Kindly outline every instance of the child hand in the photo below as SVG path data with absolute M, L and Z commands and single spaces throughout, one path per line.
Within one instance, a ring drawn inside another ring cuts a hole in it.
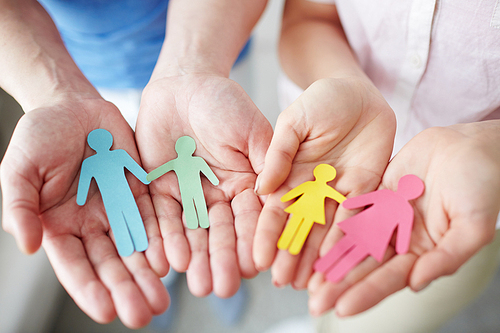
M 128 257 L 120 257 L 108 233 L 112 235 L 101 198 L 96 187 L 92 185 L 85 206 L 79 206 L 76 199 L 80 167 L 84 158 L 96 153 L 87 146 L 87 134 L 97 128 L 104 128 L 115 134 L 114 148 L 123 148 L 139 161 L 132 131 L 119 112 L 113 105 L 99 98 L 72 97 L 53 105 L 33 110 L 22 117 L 17 126 L 2 163 L 1 178 L 3 197 L 3 228 L 14 236 L 19 248 L 26 253 L 35 253 L 42 244 L 60 282 L 79 307 L 98 323 L 108 323 L 118 315 L 126 326 L 136 328 L 146 325 L 154 315 L 162 313 L 167 308 L 169 301 L 168 295 L 159 278 L 168 272 L 168 264 L 165 257 L 153 208 L 147 187 L 134 177 L 128 178 L 143 218 L 149 241 L 149 247 L 145 253 L 135 253 Z
M 438 277 L 452 274 L 479 250 L 493 239 L 496 221 L 500 207 L 500 121 L 484 122 L 456 125 L 445 128 L 434 128 L 423 131 L 409 142 L 395 157 L 388 167 L 383 178 L 382 187 L 395 190 L 399 178 L 406 174 L 415 174 L 423 180 L 426 188 L 422 197 L 414 201 L 415 218 L 409 253 L 402 255 L 395 255 L 393 246 L 388 249 L 383 264 L 378 263 L 372 258 L 368 258 L 346 276 L 344 280 L 336 284 L 325 281 L 322 274 L 316 273 L 311 279 L 309 285 L 310 296 L 309 307 L 312 314 L 318 315 L 334 307 L 340 316 L 354 315 L 370 308 L 391 294 L 407 286 L 416 291 L 421 290 Z M 338 228 L 333 228 L 321 246 L 321 254 L 326 253 L 333 245 L 341 232 Z
M 331 224 L 336 205 L 327 199 L 327 226 L 314 226 L 300 255 L 292 255 L 284 250 L 277 251 L 276 244 L 288 218 L 288 214 L 283 209 L 287 206 L 279 200 L 286 192 L 307 180 L 313 180 L 313 170 L 318 164 L 325 163 L 334 166 L 337 171 L 336 183 L 332 186 L 343 195 L 351 196 L 372 191 L 377 187 L 391 155 L 395 131 L 395 118 L 393 112 L 378 91 L 366 79 L 352 78 L 339 79 L 322 79 L 315 82 L 290 106 L 279 117 L 271 144 L 267 153 L 264 169 L 258 178 L 256 190 L 261 195 L 270 194 L 267 198 L 258 223 L 254 243 L 254 260 L 259 270 L 266 270 L 272 265 L 273 282 L 280 287 L 292 282 L 295 288 L 305 288 L 312 272 L 313 263 L 318 257 L 319 245 Z
M 159 78 L 148 85 L 143 96 L 136 132 L 136 137 L 145 168 L 149 172 L 178 156 L 174 148 L 178 138 L 187 134 L 196 141 L 195 156 L 203 157 L 220 182 L 216 188 L 202 177 L 203 189 L 210 221 L 210 229 L 189 229 L 183 222 L 181 200 L 177 176 L 171 171 L 151 183 L 150 188 L 156 213 L 159 219 L 167 257 L 174 270 L 181 272 L 186 271 L 189 290 L 196 296 L 205 296 L 213 290 L 216 295 L 222 297 L 232 296 L 239 288 L 241 277 L 250 278 L 257 274 L 251 255 L 253 236 L 262 204 L 253 191 L 257 172 L 261 171 L 265 156 L 272 134 L 272 127 L 240 86 L 230 79 L 213 75 L 195 74 Z

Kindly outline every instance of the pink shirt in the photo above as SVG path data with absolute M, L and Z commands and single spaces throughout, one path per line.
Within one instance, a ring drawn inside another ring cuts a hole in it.
M 335 3 L 348 40 L 362 67 L 382 93 L 396 113 L 398 125 L 395 147 L 395 153 L 408 141 L 423 129 L 434 126 L 446 126 L 457 123 L 477 121 L 487 119 L 500 118 L 500 0 L 467 1 L 463 0 L 378 0 L 312 0 L 324 3 Z

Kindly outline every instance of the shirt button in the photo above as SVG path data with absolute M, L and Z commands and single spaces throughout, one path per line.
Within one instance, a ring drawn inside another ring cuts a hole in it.
M 410 57 L 410 62 L 413 67 L 418 68 L 420 67 L 422 62 L 421 63 L 421 58 L 416 54 L 415 54 Z

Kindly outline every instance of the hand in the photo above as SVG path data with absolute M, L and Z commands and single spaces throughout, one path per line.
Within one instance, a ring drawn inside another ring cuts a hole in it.
M 373 306 L 389 295 L 407 286 L 416 291 L 422 290 L 430 283 L 439 277 L 452 274 L 481 248 L 494 238 L 496 221 L 500 208 L 500 171 L 499 121 L 457 125 L 446 128 L 432 128 L 422 132 L 410 141 L 395 157 L 388 167 L 384 175 L 381 187 L 396 190 L 399 178 L 406 174 L 414 174 L 422 179 L 426 187 L 423 196 L 413 201 L 415 216 L 409 252 L 403 255 L 395 255 L 393 245 L 389 248 L 382 264 L 377 263 L 371 256 L 349 273 L 344 280 L 336 284 L 325 281 L 323 274 L 315 273 L 309 284 L 310 298 L 309 305 L 311 313 L 318 315 L 335 306 L 338 315 L 344 316 L 357 314 Z M 333 242 L 326 241 L 321 247 L 323 254 L 333 246 Z
M 331 225 L 337 204 L 327 199 L 326 219 L 327 225 L 314 225 L 300 255 L 293 255 L 283 250 L 277 251 L 276 245 L 289 215 L 282 210 L 288 205 L 280 202 L 281 196 L 304 181 L 313 180 L 313 170 L 318 164 L 325 163 L 334 166 L 337 171 L 337 176 L 332 187 L 345 196 L 354 196 L 374 190 L 378 185 L 391 154 L 395 132 L 395 118 L 393 112 L 378 91 L 366 80 L 354 78 L 342 79 L 322 79 L 315 82 L 291 105 L 280 115 L 275 129 L 275 133 L 266 157 L 264 170 L 259 176 L 257 190 L 259 194 L 269 194 L 259 219 L 254 242 L 254 260 L 259 270 L 266 270 L 272 265 L 273 284 L 283 286 L 291 282 L 296 289 L 305 288 L 312 273 L 312 267 L 319 254 L 319 245 Z
M 177 157 L 174 147 L 178 138 L 185 135 L 192 137 L 196 143 L 195 155 L 204 158 L 219 180 L 219 185 L 215 187 L 202 177 L 203 189 L 209 214 L 210 228 L 189 229 L 183 224 L 181 199 L 176 175 L 171 171 L 151 183 L 150 189 L 164 242 L 167 258 L 174 269 L 180 272 L 186 271 L 189 290 L 196 296 L 205 296 L 212 291 L 220 297 L 229 297 L 238 290 L 241 277 L 250 278 L 257 274 L 251 255 L 255 227 L 262 205 L 253 190 L 257 173 L 262 170 L 264 159 L 272 134 L 272 127 L 241 87 L 231 80 L 219 76 L 199 74 L 187 74 L 179 76 L 160 78 L 149 83 L 144 92 L 136 130 L 136 136 L 141 156 L 148 172 Z
M 108 323 L 118 315 L 126 326 L 136 328 L 146 325 L 154 315 L 162 313 L 167 308 L 169 301 L 168 295 L 159 278 L 167 273 L 168 268 L 148 188 L 133 176 L 128 178 L 144 221 L 149 241 L 149 247 L 145 253 L 136 252 L 128 257 L 119 257 L 115 247 L 100 195 L 94 183 L 91 187 L 86 203 L 83 207 L 78 206 L 76 199 L 80 167 L 85 158 L 95 153 L 87 144 L 87 134 L 95 128 L 104 128 L 114 134 L 113 149 L 123 148 L 138 162 L 139 158 L 132 131 L 117 109 L 97 96 L 92 98 L 87 97 L 71 96 L 52 105 L 30 111 L 21 118 L 2 162 L 1 177 L 3 196 L 3 228 L 14 236 L 20 249 L 26 253 L 33 253 L 43 246 L 60 282 L 82 310 L 98 323 Z

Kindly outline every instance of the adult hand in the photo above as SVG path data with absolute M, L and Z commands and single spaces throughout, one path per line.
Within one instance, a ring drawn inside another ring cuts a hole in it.
M 381 187 L 396 190 L 399 178 L 406 174 L 415 174 L 423 180 L 426 187 L 423 196 L 413 202 L 415 216 L 409 252 L 403 255 L 396 255 L 392 244 L 389 248 L 382 264 L 369 257 L 347 275 L 343 281 L 335 284 L 325 281 L 323 274 L 317 273 L 311 278 L 309 285 L 310 297 L 309 306 L 312 314 L 318 315 L 334 307 L 340 316 L 354 315 L 368 309 L 389 295 L 407 286 L 416 291 L 422 290 L 430 283 L 439 277 L 452 274 L 479 250 L 494 238 L 496 221 L 500 208 L 500 148 L 498 144 L 500 137 L 500 121 L 491 121 L 456 125 L 445 128 L 433 128 L 423 131 L 409 142 L 395 157 L 386 170 Z M 333 246 L 338 234 L 322 244 L 321 251 L 323 255 Z M 337 227 L 335 233 L 341 234 Z
M 205 296 L 213 290 L 218 297 L 229 297 L 238 290 L 241 277 L 250 278 L 257 274 L 251 255 L 254 231 L 262 205 L 254 190 L 256 174 L 262 171 L 265 156 L 272 134 L 272 127 L 241 87 L 233 81 L 221 76 L 202 74 L 187 74 L 177 76 L 157 78 L 149 83 L 144 92 L 136 130 L 136 136 L 141 156 L 148 172 L 177 157 L 174 147 L 177 139 L 185 135 L 192 136 L 197 146 L 194 155 L 204 158 L 219 180 L 219 185 L 215 187 L 202 177 L 203 189 L 209 214 L 210 228 L 189 229 L 183 224 L 181 199 L 176 174 L 168 173 L 151 183 L 150 189 L 164 242 L 167 258 L 174 269 L 180 272 L 186 271 L 189 290 L 196 296 Z
M 126 326 L 136 328 L 146 325 L 154 315 L 165 311 L 169 302 L 168 295 L 159 278 L 167 273 L 168 265 L 164 253 L 157 222 L 147 187 L 132 175 L 128 179 L 144 221 L 149 241 L 149 248 L 143 253 L 136 252 L 128 257 L 120 257 L 113 243 L 112 236 L 100 194 L 95 183 L 91 186 L 86 204 L 82 207 L 78 205 L 76 199 L 80 167 L 85 158 L 95 153 L 87 144 L 87 133 L 97 128 L 105 128 L 114 135 L 113 149 L 123 148 L 139 163 L 139 159 L 132 131 L 115 106 L 103 100 L 95 93 L 93 97 L 72 95 L 57 99 L 52 104 L 27 112 L 19 122 L 1 165 L 1 178 L 3 198 L 3 214 L 2 223 L 5 230 L 14 235 L 19 248 L 26 253 L 33 253 L 43 246 L 60 282 L 82 310 L 98 323 L 108 323 L 118 315 Z
M 326 163 L 336 167 L 337 176 L 333 183 L 333 187 L 342 194 L 349 197 L 374 190 L 378 186 L 391 154 L 395 132 L 395 118 L 393 112 L 380 94 L 367 79 L 350 77 L 323 79 L 316 81 L 292 104 L 279 117 L 271 144 L 266 157 L 264 170 L 259 176 L 257 184 L 257 192 L 264 195 L 269 194 L 259 219 L 254 242 L 254 260 L 259 270 L 266 270 L 272 265 L 273 284 L 283 286 L 291 282 L 296 289 L 305 288 L 313 271 L 312 267 L 319 254 L 319 245 L 331 225 L 337 204 L 327 199 L 326 221 L 327 225 L 314 225 L 300 255 L 292 255 L 286 250 L 277 250 L 276 245 L 289 215 L 283 210 L 287 205 L 279 201 L 282 195 L 303 182 L 313 179 L 313 170 L 318 164 Z

